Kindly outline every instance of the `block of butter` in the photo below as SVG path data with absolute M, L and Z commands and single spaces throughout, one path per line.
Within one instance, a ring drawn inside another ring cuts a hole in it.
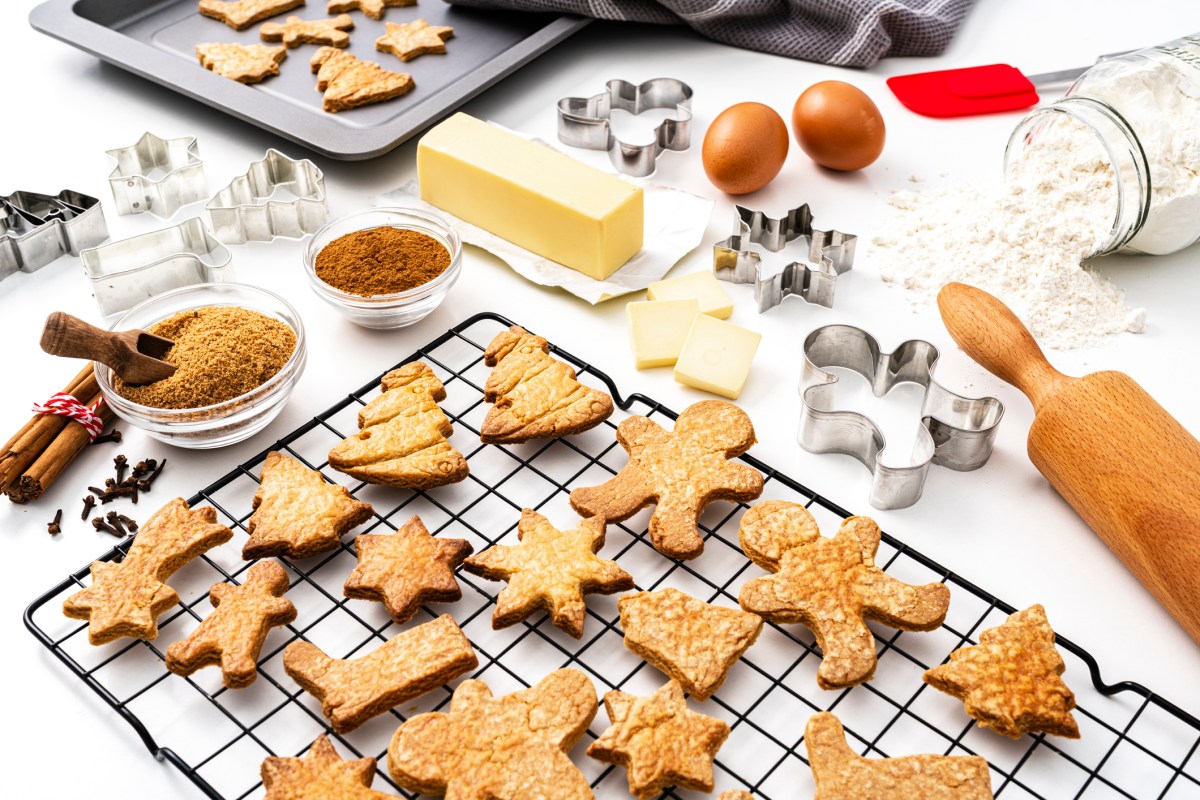
M 519 246 L 598 280 L 604 280 L 642 248 L 644 218 L 643 195 L 641 188 L 579 162 L 562 153 L 459 112 L 428 131 L 418 142 L 417 163 L 421 199 Z
M 704 270 L 651 283 L 647 290 L 647 298 L 651 300 L 672 300 L 693 298 L 698 301 L 701 313 L 720 319 L 726 319 L 732 315 L 733 304 L 711 271 Z
M 695 318 L 678 358 L 674 372 L 675 381 L 734 400 L 739 397 L 749 373 L 752 361 L 761 339 L 761 334 L 700 313 Z
M 699 306 L 696 300 L 691 298 L 683 300 L 629 302 L 626 307 L 630 338 L 633 344 L 636 369 L 642 369 L 674 365 L 694 320 L 699 313 Z

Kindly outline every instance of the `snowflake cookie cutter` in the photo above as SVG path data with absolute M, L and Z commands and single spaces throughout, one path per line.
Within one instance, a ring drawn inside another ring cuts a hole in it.
M 119 215 L 138 214 L 148 212 L 164 219 L 170 218 L 183 206 L 203 199 L 207 193 L 207 184 L 195 136 L 165 140 L 147 131 L 134 145 L 106 151 L 118 163 L 108 178 Z
M 802 344 L 803 372 L 800 383 L 801 409 L 798 443 L 812 453 L 837 453 L 853 456 L 874 473 L 869 501 L 877 509 L 907 508 L 919 500 L 931 464 L 959 471 L 970 471 L 985 465 L 991 454 L 996 433 L 1004 413 L 1003 405 L 996 397 L 968 398 L 949 391 L 935 380 L 932 374 L 941 354 L 932 343 L 919 339 L 904 341 L 893 352 L 884 352 L 870 333 L 850 325 L 827 325 L 811 331 Z M 925 387 L 921 410 L 921 422 L 909 466 L 887 466 L 879 461 L 887 443 L 881 430 L 871 419 L 859 413 L 833 409 L 838 377 L 825 369 L 835 367 L 850 369 L 866 378 L 875 397 L 883 397 L 897 384 L 909 382 Z
M 719 280 L 741 284 L 754 284 L 759 313 L 779 305 L 786 296 L 795 295 L 810 303 L 832 308 L 838 276 L 852 269 L 858 236 L 834 230 L 819 230 L 812 227 L 813 216 L 807 203 L 791 210 L 782 218 L 772 218 L 761 212 L 737 205 L 734 234 L 713 246 L 713 272 Z M 755 244 L 772 253 L 777 253 L 797 239 L 806 239 L 808 243 L 807 261 L 792 261 L 775 274 L 763 277 L 762 257 L 749 246 Z
M 223 244 L 240 244 L 250 241 L 268 242 L 277 237 L 300 238 L 321 228 L 327 220 L 328 212 L 323 173 L 311 160 L 292 158 L 273 148 L 268 150 L 262 159 L 251 163 L 246 173 L 235 177 L 229 185 L 215 194 L 206 205 L 213 233 Z M 278 194 L 286 195 L 287 199 L 271 199 Z
M 655 171 L 658 157 L 666 150 L 683 151 L 689 149 L 692 114 L 690 109 L 693 90 L 680 80 L 669 78 L 655 78 L 636 85 L 618 78 L 608 81 L 606 91 L 590 97 L 567 97 L 558 101 L 558 139 L 569 146 L 608 151 L 612 163 L 620 172 L 636 177 L 647 177 Z M 656 108 L 674 109 L 677 116 L 663 120 L 655 129 L 653 142 L 640 145 L 623 142 L 611 132 L 610 118 L 613 108 L 635 115 Z

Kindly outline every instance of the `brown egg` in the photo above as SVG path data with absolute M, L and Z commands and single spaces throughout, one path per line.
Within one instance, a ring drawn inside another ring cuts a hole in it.
M 786 125 L 777 112 L 765 105 L 752 101 L 731 106 L 716 117 L 706 133 L 702 149 L 702 162 L 709 180 L 719 189 L 730 194 L 738 195 L 756 191 L 768 183 L 778 174 L 784 163 L 789 147 L 789 139 Z
M 875 161 L 881 153 L 885 142 L 885 124 L 878 109 L 870 97 L 853 85 L 839 81 L 824 81 L 812 85 L 801 94 L 794 105 L 792 119 L 795 137 L 802 150 L 817 164 L 834 170 L 847 171 L 862 169 Z

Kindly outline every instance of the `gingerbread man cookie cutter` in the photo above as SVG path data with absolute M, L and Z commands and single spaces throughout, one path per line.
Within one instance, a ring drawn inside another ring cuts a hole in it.
M 838 453 L 853 456 L 874 473 L 869 502 L 877 509 L 899 509 L 911 506 L 921 497 L 930 465 L 935 464 L 957 471 L 970 471 L 983 466 L 991 455 L 994 439 L 1005 409 L 995 397 L 969 398 L 953 393 L 935 381 L 932 374 L 941 354 L 931 342 L 908 339 L 891 352 L 884 352 L 872 334 L 851 325 L 828 325 L 813 330 L 802 343 L 803 371 L 800 384 L 801 410 L 798 443 L 812 453 Z M 889 466 L 879 460 L 887 444 L 881 429 L 869 418 L 854 411 L 834 410 L 837 376 L 825 370 L 834 367 L 849 369 L 865 377 L 876 397 L 883 397 L 897 384 L 909 382 L 924 386 L 920 425 L 909 465 Z
M 813 216 L 807 203 L 791 210 L 781 218 L 772 218 L 761 212 L 737 205 L 734 233 L 713 247 L 713 272 L 719 280 L 740 284 L 754 284 L 759 313 L 779 305 L 786 296 L 796 295 L 811 303 L 832 308 L 838 277 L 853 267 L 857 236 L 839 231 L 814 229 L 812 225 Z M 749 247 L 755 243 L 769 252 L 776 253 L 797 239 L 806 239 L 808 244 L 807 261 L 792 261 L 773 274 L 764 277 L 761 256 Z
M 136 214 L 147 212 L 164 219 L 172 217 L 181 207 L 203 199 L 208 191 L 203 162 L 200 158 L 196 138 L 191 136 L 172 139 L 163 139 L 147 131 L 133 145 L 106 151 L 117 163 L 108 178 L 119 215 Z

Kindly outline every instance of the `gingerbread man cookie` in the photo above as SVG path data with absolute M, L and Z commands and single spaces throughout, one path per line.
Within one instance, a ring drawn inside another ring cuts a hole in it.
M 322 734 L 313 743 L 309 751 L 301 758 L 268 756 L 262 763 L 261 772 L 266 800 L 395 800 L 393 795 L 375 791 L 370 788 L 376 769 L 376 760 L 372 758 L 344 760 L 338 755 L 327 735 Z
M 269 42 L 281 42 L 288 48 L 293 48 L 302 44 L 317 44 L 345 48 L 351 40 L 348 31 L 354 29 L 354 22 L 348 14 L 341 14 L 331 19 L 305 20 L 296 16 L 289 16 L 284 23 L 268 22 L 263 24 L 259 31 L 260 39 Z
M 711 400 L 695 403 L 680 414 L 671 433 L 665 430 L 644 416 L 626 418 L 617 428 L 617 439 L 629 454 L 629 462 L 615 477 L 596 487 L 575 489 L 570 496 L 571 506 L 583 516 L 602 515 L 608 522 L 625 520 L 652 503 L 657 507 L 648 525 L 652 545 L 663 554 L 678 559 L 691 559 L 701 554 L 704 545 L 696 524 L 706 505 L 715 500 L 746 502 L 762 494 L 763 475 L 747 465 L 728 462 L 746 452 L 757 441 L 750 419 L 740 408 L 728 402 Z

